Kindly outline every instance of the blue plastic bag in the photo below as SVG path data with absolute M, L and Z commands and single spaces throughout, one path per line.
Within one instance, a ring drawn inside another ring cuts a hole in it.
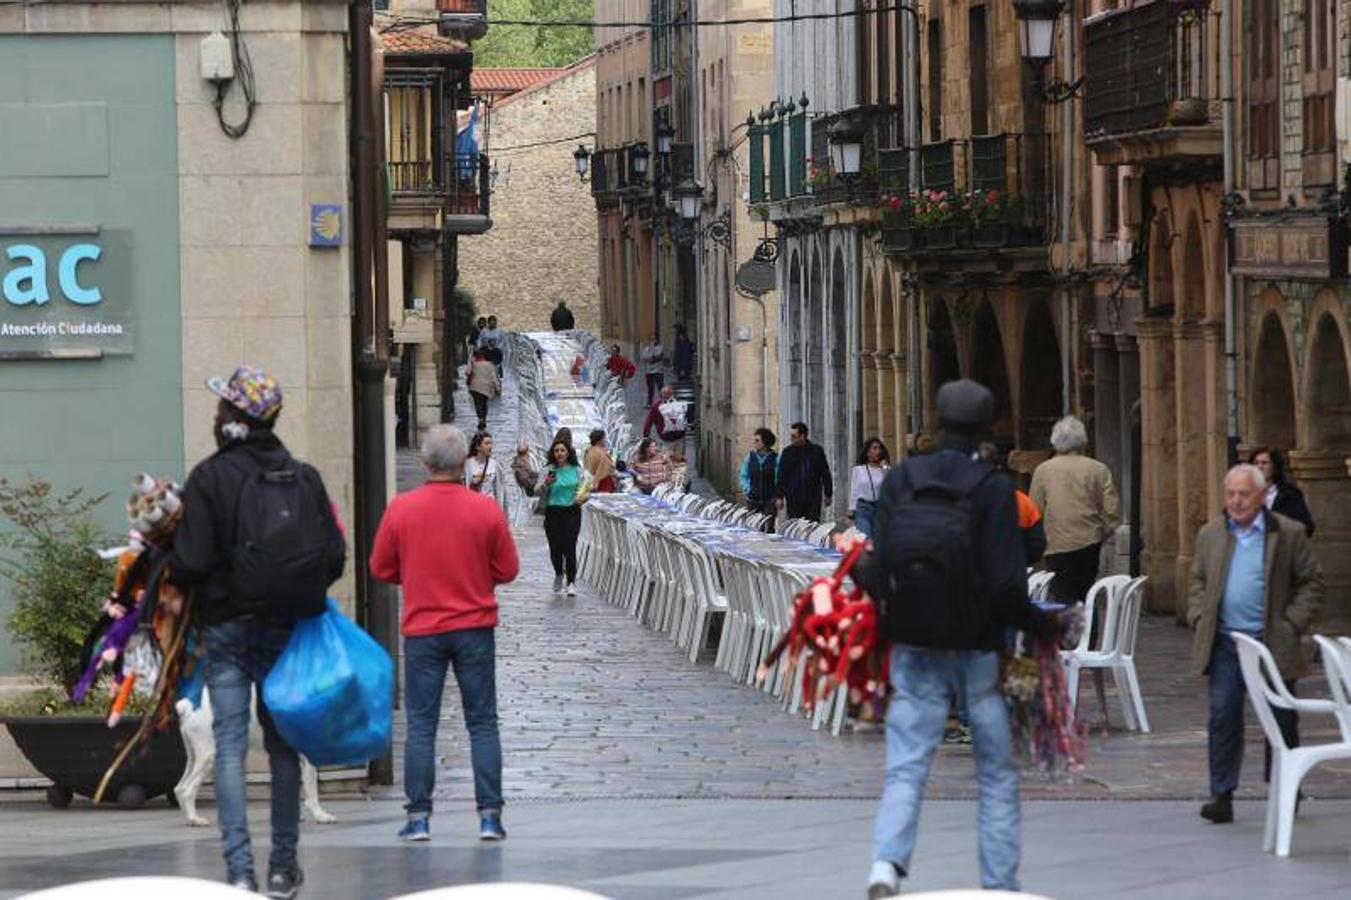
M 388 654 L 366 633 L 340 612 L 335 602 L 329 598 L 324 614 L 297 622 L 290 641 L 264 682 L 263 699 L 279 733 L 289 746 L 318 766 L 362 765 L 384 753 L 391 745 L 394 666 Z

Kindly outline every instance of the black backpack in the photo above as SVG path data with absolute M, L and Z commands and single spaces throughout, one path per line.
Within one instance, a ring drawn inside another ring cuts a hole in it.
M 345 562 L 345 546 L 317 472 L 289 457 L 278 467 L 266 469 L 250 464 L 239 489 L 229 583 L 232 603 L 265 620 L 292 621 L 324 612 L 328 587 L 340 576 Z
M 980 597 L 971 496 L 993 471 L 989 466 L 964 459 L 946 479 L 934 471 L 939 457 L 908 461 L 903 469 L 904 487 L 890 514 L 883 543 L 875 547 L 875 569 L 871 580 L 882 633 L 887 640 L 920 647 L 962 649 L 972 647 L 991 624 L 989 610 Z

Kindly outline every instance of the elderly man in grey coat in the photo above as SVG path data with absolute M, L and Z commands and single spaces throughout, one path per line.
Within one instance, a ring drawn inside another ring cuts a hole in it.
M 1192 662 L 1195 672 L 1209 676 L 1209 767 L 1211 800 L 1202 807 L 1200 815 L 1215 824 L 1233 822 L 1232 795 L 1238 784 L 1243 753 L 1245 689 L 1233 632 L 1245 634 L 1262 641 L 1269 649 L 1289 690 L 1294 693 L 1296 680 L 1308 670 L 1300 639 L 1311 627 L 1323 594 L 1323 577 L 1303 524 L 1267 509 L 1263 503 L 1267 486 L 1260 469 L 1244 463 L 1231 469 L 1224 480 L 1225 514 L 1204 526 L 1198 534 L 1190 579 L 1188 622 L 1194 632 Z M 1298 746 L 1297 718 L 1293 710 L 1276 709 L 1275 714 L 1287 745 Z

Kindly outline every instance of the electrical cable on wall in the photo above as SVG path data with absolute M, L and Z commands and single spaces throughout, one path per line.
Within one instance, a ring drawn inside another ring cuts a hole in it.
M 831 12 L 791 14 L 784 16 L 756 16 L 719 19 L 700 19 L 693 22 L 695 28 L 760 24 L 769 24 L 848 19 L 893 11 L 899 11 L 917 14 L 917 10 L 911 3 L 903 2 L 890 3 L 880 2 L 876 6 Z M 624 21 L 599 21 L 592 19 L 508 19 L 487 16 L 487 25 L 529 26 L 547 28 L 646 28 L 689 27 L 691 23 L 683 19 L 670 19 L 665 22 L 646 20 Z M 391 23 L 379 29 L 384 32 L 418 27 L 437 23 L 439 19 L 390 12 Z
M 241 0 L 226 0 L 229 19 L 229 34 L 235 74 L 244 98 L 245 112 L 243 121 L 238 124 L 227 123 L 224 113 L 224 103 L 232 81 L 220 81 L 216 83 L 216 97 L 214 105 L 221 129 L 231 139 L 239 139 L 248 131 L 256 105 L 256 88 L 250 55 L 242 37 L 239 20 Z

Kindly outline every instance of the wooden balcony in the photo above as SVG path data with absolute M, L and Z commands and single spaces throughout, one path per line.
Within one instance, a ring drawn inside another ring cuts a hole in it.
M 487 31 L 487 0 L 437 0 L 437 7 L 439 15 L 439 28 L 442 35 L 465 41 L 471 41 L 484 37 Z
M 1196 163 L 1215 165 L 1222 161 L 1221 106 L 1219 95 L 1219 14 L 1203 4 L 1181 4 L 1165 0 L 1154 0 L 1130 8 L 1105 12 L 1086 21 L 1084 124 L 1086 142 L 1100 165 L 1165 165 Z
M 389 188 L 391 198 L 388 227 L 391 232 L 433 232 L 442 230 L 456 234 L 482 234 L 491 228 L 489 159 L 486 154 L 448 154 L 439 166 L 433 160 L 395 161 L 387 164 Z

